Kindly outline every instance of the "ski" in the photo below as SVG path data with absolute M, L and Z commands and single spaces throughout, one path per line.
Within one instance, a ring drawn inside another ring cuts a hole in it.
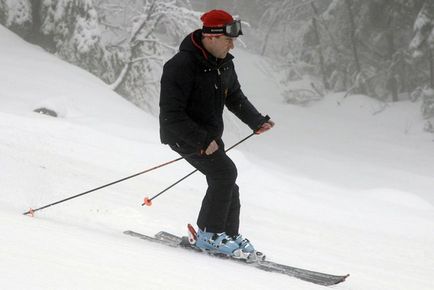
M 226 259 L 269 272 L 279 273 L 319 285 L 328 286 L 335 285 L 345 281 L 349 274 L 345 275 L 334 275 L 318 272 L 303 269 L 277 263 L 263 259 L 258 259 L 254 261 L 249 261 L 242 259 L 237 259 L 222 255 L 216 255 L 212 253 L 208 253 L 214 256 Z M 193 245 L 191 245 L 187 237 L 180 237 L 167 232 L 162 231 L 156 234 L 154 237 L 128 230 L 123 233 L 138 238 L 176 248 L 180 248 L 197 252 L 204 252 Z

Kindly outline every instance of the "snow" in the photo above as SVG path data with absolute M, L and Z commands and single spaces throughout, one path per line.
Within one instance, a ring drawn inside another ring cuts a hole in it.
M 150 235 L 162 230 L 182 235 L 188 222 L 194 223 L 205 187 L 204 178 L 197 173 L 155 200 L 153 207 L 141 207 L 143 198 L 157 193 L 193 169 L 182 161 L 38 212 L 34 218 L 21 215 L 31 207 L 36 208 L 133 174 L 178 157 L 159 141 L 157 119 L 143 112 L 114 93 L 104 83 L 85 71 L 64 62 L 23 41 L 0 26 L 0 165 L 0 232 L 0 284 L 6 289 L 324 289 L 319 286 L 277 274 L 268 273 L 225 261 L 145 242 L 122 234 L 127 228 Z M 252 138 L 229 153 L 238 166 L 242 203 L 242 232 L 272 260 L 304 268 L 338 274 L 352 274 L 346 282 L 333 287 L 337 289 L 383 290 L 434 289 L 432 271 L 434 267 L 434 199 L 432 195 L 434 164 L 432 135 L 423 132 L 423 123 L 418 104 L 405 101 L 388 105 L 378 114 L 383 105 L 365 96 L 355 95 L 344 98 L 342 94 L 327 95 L 324 99 L 307 107 L 285 105 L 276 71 L 265 60 L 241 50 L 235 49 L 236 64 L 244 92 L 261 111 L 270 115 L 277 124 L 270 132 Z M 230 145 L 251 133 L 248 128 L 227 113 L 226 144 Z M 32 111 L 42 106 L 58 111 L 58 118 L 38 114 Z

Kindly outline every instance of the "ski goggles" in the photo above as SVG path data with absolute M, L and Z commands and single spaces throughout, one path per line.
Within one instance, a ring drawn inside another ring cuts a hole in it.
M 230 37 L 238 37 L 239 35 L 243 35 L 241 27 L 241 22 L 240 20 L 236 20 L 231 23 L 221 27 L 206 27 L 204 26 L 201 31 L 205 34 L 209 34 L 224 35 Z

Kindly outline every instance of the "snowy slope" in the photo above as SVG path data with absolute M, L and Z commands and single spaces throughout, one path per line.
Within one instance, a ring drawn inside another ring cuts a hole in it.
M 140 241 L 122 234 L 122 230 L 129 229 L 149 234 L 164 230 L 183 235 L 186 222 L 194 222 L 206 183 L 200 174 L 193 176 L 156 200 L 150 209 L 139 206 L 145 196 L 152 195 L 192 170 L 190 166 L 181 162 L 37 213 L 35 218 L 23 217 L 22 212 L 90 189 L 178 157 L 167 148 L 159 144 L 157 120 L 136 108 L 109 90 L 97 78 L 26 43 L 0 27 L 0 182 L 0 284 L 3 289 L 309 289 L 323 289 L 318 286 L 275 274 L 271 274 L 210 258 Z M 283 105 L 271 67 L 255 56 L 237 49 L 238 72 L 245 92 L 262 111 L 271 115 L 278 125 L 271 132 L 251 139 L 230 153 L 238 166 L 242 201 L 242 232 L 273 260 L 315 270 L 340 274 L 351 273 L 351 277 L 335 289 L 423 289 L 433 289 L 434 249 L 434 210 L 429 190 L 433 182 L 429 174 L 434 168 L 431 137 L 421 132 L 417 108 L 405 103 L 394 104 L 381 114 L 371 115 L 378 104 L 363 96 L 353 96 L 345 100 L 335 94 L 310 108 Z M 227 145 L 251 132 L 228 115 Z M 60 113 L 59 119 L 37 114 L 31 110 L 46 105 Z
M 422 131 L 424 122 L 420 113 L 420 103 L 413 103 L 407 100 L 397 103 L 384 104 L 365 96 L 355 95 L 344 98 L 342 94 L 327 95 L 324 101 L 305 109 L 298 107 L 284 104 L 283 98 L 278 96 L 280 86 L 264 86 L 264 80 L 271 84 L 276 77 L 264 61 L 246 53 L 242 53 L 236 59 L 240 76 L 240 82 L 247 84 L 243 88 L 246 94 L 253 97 L 256 104 L 275 119 L 278 125 L 273 136 L 273 145 L 279 149 L 267 151 L 267 158 L 275 162 L 281 160 L 286 169 L 296 174 L 302 174 L 314 179 L 358 190 L 388 187 L 417 194 L 434 205 L 433 184 L 432 174 L 434 167 L 433 136 Z M 254 151 L 261 150 L 257 147 L 266 145 L 253 146 Z M 250 74 L 256 71 L 263 71 L 263 74 Z M 267 141 L 263 139 L 258 143 Z M 322 166 L 317 165 L 320 161 Z

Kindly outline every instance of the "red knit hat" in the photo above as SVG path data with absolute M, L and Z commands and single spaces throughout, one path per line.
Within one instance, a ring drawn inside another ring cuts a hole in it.
M 230 14 L 223 10 L 212 10 L 203 14 L 200 19 L 202 20 L 204 28 L 205 27 L 221 27 L 233 22 L 234 20 L 232 16 Z

